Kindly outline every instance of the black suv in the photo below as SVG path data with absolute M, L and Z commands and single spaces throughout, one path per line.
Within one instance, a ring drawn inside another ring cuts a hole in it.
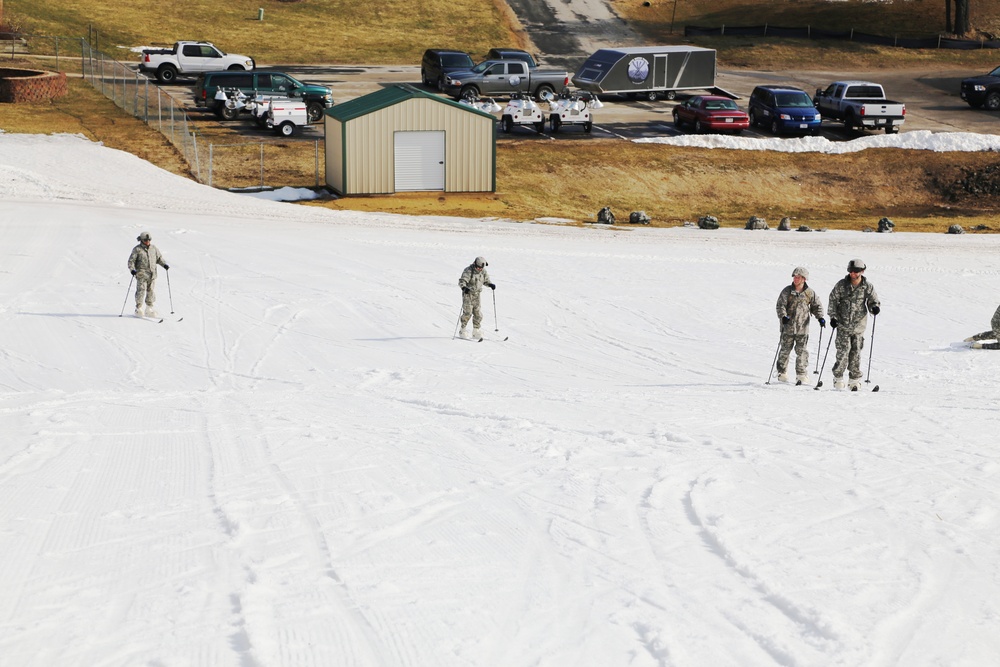
M 468 53 L 462 51 L 443 49 L 427 49 L 423 55 L 421 66 L 421 75 L 423 84 L 431 88 L 442 89 L 446 75 L 452 72 L 468 70 L 474 66 L 473 60 Z
M 988 110 L 993 111 L 1000 110 L 1000 66 L 987 74 L 965 79 L 961 81 L 960 97 L 973 108 L 979 108 L 984 107 Z
M 486 60 L 520 60 L 526 63 L 531 70 L 537 68 L 537 63 L 533 56 L 526 51 L 520 49 L 506 48 L 492 48 L 487 52 Z

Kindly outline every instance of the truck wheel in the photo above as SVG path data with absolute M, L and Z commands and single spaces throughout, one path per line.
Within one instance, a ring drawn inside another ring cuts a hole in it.
M 245 71 L 243 67 L 237 64 L 232 64 L 234 65 L 230 65 L 227 69 L 229 71 Z
M 295 134 L 296 127 L 295 124 L 289 121 L 285 121 L 278 126 L 277 129 L 278 134 L 285 137 L 289 137 Z
M 554 96 L 555 89 L 551 85 L 547 84 L 542 84 L 536 89 L 535 93 L 537 98 L 541 100 L 546 101 L 550 98 Z
M 1000 109 L 1000 92 L 993 91 L 989 93 L 986 97 L 984 103 L 984 108 L 990 111 L 995 111 Z
M 230 121 L 238 119 L 239 114 L 239 109 L 234 108 L 230 108 L 222 104 L 219 109 L 219 117 L 224 120 Z
M 696 134 L 701 134 L 705 131 L 700 120 L 696 120 L 694 126 L 694 130 Z
M 175 82 L 178 74 L 176 67 L 169 64 L 164 64 L 158 68 L 156 77 L 161 84 L 169 84 Z
M 759 118 L 758 118 L 755 110 L 750 110 L 749 115 L 748 113 L 749 119 L 749 123 L 751 127 L 759 126 Z
M 645 93 L 643 97 L 646 101 L 653 102 L 657 101 L 659 97 L 657 91 L 650 90 Z
M 460 94 L 460 99 L 473 100 L 477 99 L 481 95 L 477 87 L 472 85 L 462 87 Z
M 968 101 L 969 106 L 974 109 L 977 109 L 982 108 L 983 104 L 982 102 L 976 102 Z
M 307 116 L 308 122 L 313 123 L 317 122 L 322 119 L 326 108 L 321 102 L 310 102 L 307 106 Z
M 896 134 L 899 132 L 899 128 L 894 126 L 889 125 L 885 127 L 885 134 L 889 135 L 890 134 Z
M 772 120 L 770 127 L 770 131 L 772 135 L 778 136 L 780 133 L 780 126 L 777 119 Z

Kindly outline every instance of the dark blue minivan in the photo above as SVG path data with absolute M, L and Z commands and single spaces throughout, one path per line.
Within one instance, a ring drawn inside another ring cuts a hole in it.
M 762 85 L 755 88 L 749 98 L 748 111 L 751 126 L 767 127 L 774 136 L 782 133 L 809 134 L 818 134 L 821 123 L 821 117 L 810 96 L 804 91 L 794 87 L 771 85 Z

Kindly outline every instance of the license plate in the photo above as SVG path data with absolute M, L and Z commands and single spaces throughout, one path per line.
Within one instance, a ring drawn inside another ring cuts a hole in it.
M 801 129 L 807 129 L 808 127 L 808 125 L 804 123 L 802 124 L 800 124 L 799 127 Z
M 732 123 L 734 119 L 732 118 L 726 118 L 725 121 L 727 123 Z

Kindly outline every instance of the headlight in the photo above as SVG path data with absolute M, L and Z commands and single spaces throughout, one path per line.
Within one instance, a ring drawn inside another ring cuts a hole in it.
M 977 84 L 973 86 L 974 91 L 982 92 L 986 90 L 986 86 Z
M 791 120 L 791 116 L 788 114 L 780 114 L 779 117 L 782 120 L 787 121 Z
M 814 120 L 818 122 L 821 122 L 822 118 L 820 114 L 816 114 L 814 117 Z

